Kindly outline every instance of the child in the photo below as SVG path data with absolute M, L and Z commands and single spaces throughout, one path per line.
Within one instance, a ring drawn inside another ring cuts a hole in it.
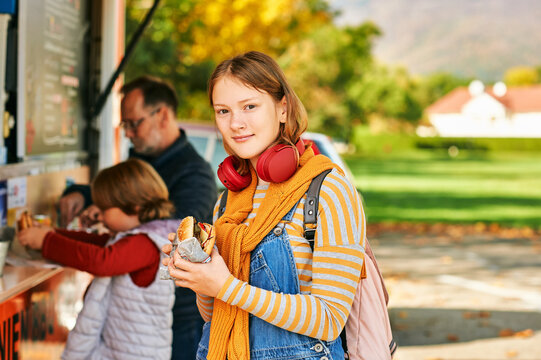
M 267 55 L 257 52 L 249 52 L 222 62 L 214 71 L 209 82 L 209 98 L 214 111 L 216 123 L 230 157 L 223 162 L 218 171 L 219 178 L 229 190 L 225 212 L 214 221 L 217 248 L 211 254 L 212 260 L 205 264 L 190 263 L 174 253 L 173 261 L 164 260 L 177 285 L 191 288 L 197 293 L 200 312 L 206 321 L 196 359 L 344 359 L 344 352 L 339 336 L 348 318 L 361 274 L 365 251 L 365 218 L 359 194 L 340 169 L 323 155 L 315 155 L 311 148 L 304 145 L 300 137 L 307 127 L 307 116 L 304 108 L 275 61 Z M 303 213 L 308 187 L 314 177 L 326 170 L 331 170 L 323 182 L 320 192 L 314 252 L 312 252 L 303 228 Z M 168 245 L 161 249 L 167 253 L 172 247 Z
M 74 329 L 70 332 L 62 359 L 103 359 L 107 358 L 124 359 L 158 359 L 169 360 L 171 356 L 172 330 L 172 308 L 174 300 L 174 287 L 172 283 L 157 279 L 161 253 L 159 249 L 168 242 L 167 234 L 176 229 L 178 221 L 168 220 L 174 208 L 168 200 L 168 191 L 162 179 L 150 165 L 141 160 L 131 159 L 99 172 L 92 184 L 92 200 L 100 209 L 103 223 L 110 230 L 110 234 L 100 235 L 42 227 L 33 227 L 19 233 L 19 239 L 22 244 L 34 249 L 41 249 L 44 258 L 90 273 L 95 276 L 85 295 L 84 305 L 79 315 Z

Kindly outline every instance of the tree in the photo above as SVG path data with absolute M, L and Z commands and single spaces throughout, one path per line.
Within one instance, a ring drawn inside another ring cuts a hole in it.
M 442 97 L 458 87 L 467 86 L 474 79 L 459 77 L 447 72 L 434 72 L 436 73 L 429 74 L 418 79 L 416 88 L 415 97 L 424 109 Z
M 362 80 L 353 84 L 348 90 L 348 98 L 355 104 L 356 108 L 363 112 L 366 118 L 375 116 L 379 118 L 398 119 L 405 121 L 412 122 L 419 120 L 422 114 L 421 106 L 413 96 L 415 85 L 407 72 L 401 68 L 390 68 L 380 64 L 372 67 L 370 72 L 365 75 Z
M 355 111 L 354 104 L 348 98 L 347 89 L 362 79 L 366 71 L 370 68 L 372 61 L 371 49 L 373 40 L 380 35 L 380 31 L 375 24 L 368 22 L 355 27 L 338 28 L 331 24 L 320 28 L 311 33 L 306 39 L 300 41 L 292 46 L 280 57 L 279 61 L 296 91 L 306 107 L 310 117 L 309 125 L 311 129 L 328 132 L 334 136 L 349 140 L 351 129 L 351 124 L 362 119 L 364 114 Z
M 272 56 L 277 56 L 284 52 L 288 46 L 315 28 L 331 22 L 333 16 L 325 0 L 211 0 L 165 0 L 156 11 L 152 24 L 147 29 L 126 69 L 126 79 L 129 80 L 143 74 L 150 74 L 168 79 L 175 87 L 181 100 L 179 116 L 183 118 L 209 118 L 208 101 L 205 94 L 208 79 L 212 70 L 219 61 L 245 51 L 256 50 L 265 52 Z M 146 12 L 147 3 L 140 0 L 127 0 L 126 32 L 129 39 Z
M 539 74 L 536 68 L 532 67 L 522 66 L 516 66 L 518 67 L 513 67 L 507 70 L 504 75 L 504 81 L 507 85 L 511 86 L 532 85 L 539 82 Z

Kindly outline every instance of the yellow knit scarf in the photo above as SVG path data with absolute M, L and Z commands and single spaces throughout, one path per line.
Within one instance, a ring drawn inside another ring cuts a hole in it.
M 241 224 L 252 211 L 253 198 L 257 184 L 257 174 L 251 169 L 252 179 L 251 184 L 245 189 L 239 192 L 229 192 L 225 213 L 215 224 L 218 248 L 233 276 L 243 281 L 249 281 L 250 253 L 258 244 L 279 222 L 306 192 L 313 178 L 325 170 L 335 168 L 342 171 L 326 157 L 321 155 L 315 156 L 311 148 L 308 148 L 300 158 L 300 167 L 290 179 L 284 182 L 275 184 L 271 183 L 266 193 L 264 200 L 258 209 L 258 214 L 249 227 Z M 249 314 L 235 306 L 231 306 L 215 298 L 211 326 L 208 359 L 222 360 L 226 358 L 230 360 L 244 360 L 250 358 L 249 341 Z

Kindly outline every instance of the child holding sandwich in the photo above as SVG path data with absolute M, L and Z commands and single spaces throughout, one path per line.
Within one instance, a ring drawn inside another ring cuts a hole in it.
M 175 252 L 171 260 L 163 259 L 177 285 L 192 288 L 198 295 L 198 306 L 206 322 L 196 359 L 344 359 L 344 352 L 339 335 L 347 320 L 361 274 L 365 252 L 365 218 L 359 194 L 340 169 L 323 155 L 315 155 L 311 147 L 305 145 L 299 137 L 307 129 L 307 116 L 303 106 L 275 61 L 261 52 L 249 52 L 221 62 L 214 71 L 209 82 L 209 98 L 214 111 L 216 123 L 230 157 L 221 164 L 218 176 L 229 190 L 224 215 L 214 219 L 216 246 L 208 263 L 193 263 L 183 259 Z M 303 212 L 307 190 L 313 178 L 329 169 L 321 187 L 313 254 L 303 228 Z M 168 252 L 172 249 L 169 244 L 161 250 Z
M 168 190 L 162 179 L 151 166 L 142 160 L 131 159 L 101 171 L 92 183 L 92 195 L 94 203 L 99 207 L 104 225 L 110 230 L 110 234 L 101 235 L 55 229 L 48 227 L 32 227 L 19 233 L 20 243 L 34 249 L 41 249 L 43 257 L 70 267 L 89 272 L 95 276 L 85 295 L 84 304 L 73 330 L 69 333 L 62 359 L 158 359 L 169 360 L 171 356 L 172 332 L 172 308 L 174 300 L 174 287 L 172 283 L 157 279 L 162 253 L 158 250 L 168 242 L 166 235 L 178 225 L 178 221 L 164 220 L 170 217 L 173 207 L 168 198 Z

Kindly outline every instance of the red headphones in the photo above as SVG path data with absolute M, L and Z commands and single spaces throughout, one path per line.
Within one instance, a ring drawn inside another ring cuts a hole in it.
M 266 150 L 261 154 L 257 162 L 256 169 L 258 176 L 265 181 L 276 183 L 282 182 L 290 178 L 296 172 L 299 162 L 299 157 L 304 153 L 304 144 L 301 138 L 295 146 L 283 144 L 277 144 Z M 249 185 L 251 181 L 251 174 L 241 175 L 237 172 L 238 160 L 233 156 L 229 156 L 220 164 L 217 173 L 220 180 L 227 189 L 233 191 L 240 191 Z M 298 149 L 298 156 L 295 147 Z

